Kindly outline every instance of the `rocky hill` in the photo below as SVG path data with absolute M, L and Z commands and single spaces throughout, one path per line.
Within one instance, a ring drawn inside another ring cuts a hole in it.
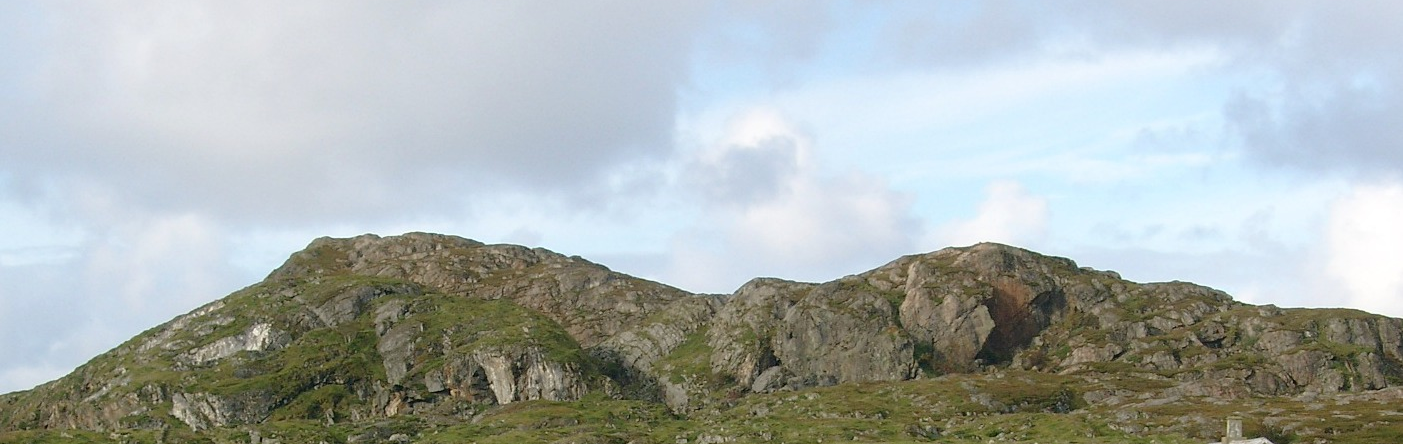
M 870 271 L 819 284 L 764 278 L 752 280 L 730 295 L 700 295 L 611 271 L 581 258 L 512 245 L 489 245 L 453 236 L 413 233 L 390 237 L 321 238 L 293 256 L 264 280 L 139 335 L 56 381 L 0 397 L 0 442 L 183 442 L 238 443 L 445 442 L 664 442 L 671 443 L 864 441 L 873 442 L 1201 442 L 1218 439 L 1226 415 L 1242 417 L 1249 433 L 1284 442 L 1403 442 L 1403 321 L 1353 310 L 1290 309 L 1242 304 L 1211 288 L 1178 282 L 1143 284 L 1007 245 L 983 244 L 903 257 Z

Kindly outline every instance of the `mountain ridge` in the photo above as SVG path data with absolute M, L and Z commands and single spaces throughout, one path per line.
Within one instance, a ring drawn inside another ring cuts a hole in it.
M 1133 404 L 1141 411 L 1174 407 L 1186 399 L 1233 405 L 1275 398 L 1307 406 L 1312 398 L 1396 400 L 1403 378 L 1403 320 L 1343 309 L 1288 309 L 1239 303 L 1221 291 L 1184 282 L 1133 283 L 1112 272 L 1079 267 L 1074 261 L 1001 244 L 986 243 L 903 256 L 871 270 L 817 284 L 756 277 L 729 295 L 700 295 L 610 270 L 602 265 L 539 248 L 487 244 L 455 236 L 412 232 L 398 237 L 317 238 L 261 281 L 143 333 L 55 381 L 0 397 L 0 432 L 27 438 L 88 430 L 162 439 L 237 442 L 228 436 L 301 436 L 284 429 L 298 424 L 327 430 L 313 442 L 375 442 L 393 435 L 433 443 L 429 432 L 459 428 L 543 403 L 585 403 L 605 411 L 622 406 L 679 429 L 673 437 L 758 440 L 778 430 L 713 434 L 738 408 L 788 393 L 813 394 L 866 383 L 941 391 L 946 383 L 979 387 L 972 410 L 1012 414 L 1027 410 L 1102 422 L 1107 436 L 1148 431 L 1213 438 L 1209 418 L 1148 428 L 1149 418 L 1097 417 Z M 1002 374 L 1027 379 L 1036 396 L 1019 401 L 991 396 L 987 378 Z M 898 424 L 902 440 L 953 439 L 955 426 L 917 423 Z M 1322 435 L 1305 415 L 1257 426 L 1285 434 Z M 529 426 L 543 437 L 591 426 L 577 422 Z M 888 421 L 857 408 L 852 413 L 886 428 Z M 640 432 L 618 442 L 669 440 Z M 387 424 L 399 424 L 402 432 L 383 435 Z

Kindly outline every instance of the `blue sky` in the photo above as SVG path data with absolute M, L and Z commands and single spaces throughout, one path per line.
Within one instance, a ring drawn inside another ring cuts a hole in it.
M 735 2 L 539 2 L 261 3 L 250 2 L 6 3 L 0 9 L 0 302 L 0 393 L 52 379 L 147 328 L 256 281 L 315 237 L 431 231 L 548 248 L 693 291 L 728 293 L 753 276 L 823 281 L 873 268 L 898 256 L 985 241 L 1010 243 L 1145 281 L 1187 280 L 1222 289 L 1245 302 L 1286 306 L 1348 306 L 1400 317 L 1403 309 L 1403 110 L 1399 2 L 1155 2 L 1088 6 L 1079 2 Z

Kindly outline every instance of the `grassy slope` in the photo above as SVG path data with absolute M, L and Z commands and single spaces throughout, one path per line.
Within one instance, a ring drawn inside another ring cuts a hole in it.
M 387 437 L 403 432 L 419 443 L 644 442 L 695 442 L 706 436 L 732 437 L 738 442 L 805 442 L 830 441 L 983 443 L 987 442 L 1126 443 L 1199 443 L 1217 431 L 1220 418 L 1233 414 L 1244 417 L 1248 434 L 1272 436 L 1278 442 L 1309 442 L 1297 436 L 1322 437 L 1338 442 L 1401 442 L 1403 431 L 1396 405 L 1368 400 L 1314 402 L 1287 398 L 1252 398 L 1229 404 L 1191 398 L 1154 406 L 1126 404 L 1116 408 L 1086 406 L 1079 398 L 1086 390 L 1155 386 L 1132 378 L 1062 376 L 1028 372 L 1001 372 L 888 383 L 857 384 L 747 396 L 725 407 L 680 419 L 656 403 L 610 399 L 597 393 L 575 402 L 526 401 L 492 408 L 471 421 L 437 422 L 414 417 L 375 422 L 326 426 L 314 421 L 284 420 L 253 426 L 219 429 L 198 437 L 175 426 L 168 431 L 127 431 L 112 435 L 83 432 L 22 432 L 0 435 L 0 442 L 118 442 L 125 437 L 140 442 L 153 442 L 161 432 L 185 442 L 246 443 L 250 430 L 289 442 L 343 442 L 352 435 Z

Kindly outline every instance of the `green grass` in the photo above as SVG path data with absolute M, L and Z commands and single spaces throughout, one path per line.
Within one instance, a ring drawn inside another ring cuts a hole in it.
M 446 337 L 452 345 L 452 349 L 439 351 L 443 353 L 469 354 L 474 349 L 537 347 L 550 361 L 587 366 L 596 364 L 563 327 L 543 315 L 515 304 L 508 300 L 484 300 L 462 297 L 434 295 L 416 299 L 421 308 L 400 323 L 422 323 L 424 331 L 419 337 L 431 338 Z
M 108 432 L 100 432 L 73 430 L 30 430 L 6 432 L 0 432 L 0 444 L 107 444 L 152 443 L 161 441 L 169 443 L 216 444 L 222 442 L 212 435 L 193 432 L 187 429 L 172 428 L 164 430 L 123 430 Z M 245 432 L 240 442 L 247 442 L 248 436 Z
M 316 417 L 323 406 L 344 401 L 351 394 L 331 386 L 305 393 L 267 424 L 216 429 L 197 436 L 176 426 L 164 433 L 185 433 L 183 441 L 167 437 L 166 442 L 246 443 L 249 430 L 288 442 L 344 442 L 350 435 L 381 436 L 403 432 L 419 443 L 605 442 L 672 443 L 683 437 L 693 443 L 702 435 L 730 437 L 739 442 L 813 442 L 822 441 L 980 443 L 995 442 L 1179 444 L 1204 441 L 1219 431 L 1222 416 L 1242 416 L 1247 435 L 1269 437 L 1282 444 L 1310 442 L 1319 437 L 1335 442 L 1397 442 L 1403 435 L 1403 413 L 1386 397 L 1357 399 L 1348 403 L 1303 401 L 1288 397 L 1258 397 L 1223 403 L 1193 397 L 1162 404 L 1130 407 L 1138 416 L 1111 420 L 1126 407 L 1088 405 L 1080 401 L 1083 390 L 1127 389 L 1140 394 L 1171 386 L 1173 382 L 1120 375 L 1077 376 L 1018 371 L 1001 371 L 993 373 L 963 374 L 900 382 L 849 384 L 796 391 L 749 395 L 729 405 L 704 409 L 685 419 L 671 414 L 660 403 L 614 399 L 597 391 L 576 402 L 530 401 L 490 407 L 474 421 L 412 418 L 326 425 Z M 116 443 L 105 434 L 72 431 L 66 438 L 54 430 L 0 434 L 0 442 L 40 442 Z M 154 442 L 160 430 L 120 431 L 135 442 Z M 1127 426 L 1143 427 L 1133 432 L 1122 431 Z
M 689 377 L 707 379 L 711 372 L 710 359 L 713 350 L 708 344 L 708 327 L 703 327 L 687 335 L 683 341 L 655 365 L 660 369 L 666 369 L 668 377 L 672 383 L 678 384 L 682 383 Z
M 566 402 L 550 401 L 532 401 L 512 403 L 492 409 L 474 423 L 462 423 L 421 431 L 416 443 L 437 444 L 473 442 L 484 443 L 553 442 L 574 437 L 589 437 L 579 442 L 655 442 L 650 438 L 656 431 L 676 429 L 679 420 L 668 412 L 662 405 L 643 401 L 615 400 L 594 392 L 579 401 Z
M 1257 353 L 1233 353 L 1225 356 L 1212 364 L 1211 368 L 1215 370 L 1236 369 L 1249 369 L 1260 368 L 1269 362 L 1267 357 Z
M 249 442 L 250 431 L 254 431 L 264 438 L 277 439 L 284 443 L 316 443 L 320 442 L 335 443 L 345 443 L 352 428 L 345 426 L 329 426 L 319 421 L 305 420 L 280 420 L 251 426 L 233 427 L 216 430 L 207 435 L 214 437 L 217 444 L 241 444 Z
M 0 434 L 0 443 L 8 444 L 12 443 L 17 444 L 99 444 L 118 443 L 119 441 L 111 438 L 105 433 L 81 431 L 25 430 L 27 431 L 4 432 Z

